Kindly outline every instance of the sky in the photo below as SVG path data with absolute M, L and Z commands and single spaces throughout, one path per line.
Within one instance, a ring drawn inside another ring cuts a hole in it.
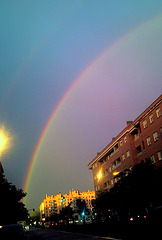
M 64 0 L 42 1 L 0 0 L 0 126 L 4 125 L 11 135 L 11 148 L 0 157 L 8 181 L 14 184 L 19 188 L 24 188 L 26 180 L 28 180 L 27 189 L 27 195 L 25 203 L 27 208 L 38 208 L 46 194 L 68 193 L 71 188 L 82 191 L 93 190 L 92 172 L 87 169 L 87 165 L 111 140 L 115 136 L 125 127 L 127 120 L 133 120 L 147 108 L 162 92 L 161 68 L 162 16 L 162 2 L 158 0 L 139 0 L 135 1 L 105 0 Z M 32 159 L 34 159 L 32 170 L 27 177 Z M 36 148 L 42 135 L 42 140 L 36 153 Z

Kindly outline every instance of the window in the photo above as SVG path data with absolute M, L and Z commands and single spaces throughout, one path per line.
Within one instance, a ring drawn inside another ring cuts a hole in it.
M 158 160 L 161 161 L 162 159 L 162 151 L 160 151 L 156 154 L 158 155 Z
M 147 145 L 150 146 L 151 145 L 151 141 L 150 137 L 147 137 L 146 142 L 147 140 Z
M 122 158 L 123 162 L 125 159 L 125 155 L 123 153 Z
M 134 135 L 134 141 L 137 141 L 139 138 L 139 134 L 137 133 L 135 134 Z
M 130 157 L 130 153 L 129 149 L 126 153 L 128 159 Z
M 161 112 L 159 107 L 156 111 L 157 118 L 161 116 Z
M 158 135 L 156 131 L 154 134 L 153 132 L 153 137 L 154 141 L 158 141 Z
M 124 140 L 124 142 L 127 143 L 127 137 L 125 135 Z
M 111 172 L 111 167 L 109 167 L 109 172 Z
M 103 159 L 103 164 L 106 164 L 106 159 Z
M 153 115 L 152 113 L 149 117 L 150 124 L 151 122 L 152 124 L 154 120 Z
M 151 163 L 155 163 L 155 156 L 153 155 L 150 156 Z
M 104 176 L 106 177 L 108 174 L 108 169 L 106 169 L 103 173 Z
M 147 128 L 147 121 L 145 119 L 143 122 L 143 127 L 146 128 Z
M 122 140 L 120 140 L 120 146 L 124 145 L 123 144 Z
M 105 183 L 104 182 L 105 188 L 109 188 L 110 186 L 110 182 L 109 181 Z

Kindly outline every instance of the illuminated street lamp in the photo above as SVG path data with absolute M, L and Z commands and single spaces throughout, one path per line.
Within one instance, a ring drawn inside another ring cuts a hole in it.
M 2 154 L 2 153 L 9 149 L 10 145 L 10 138 L 9 133 L 5 130 L 3 126 L 0 128 L 0 158 Z

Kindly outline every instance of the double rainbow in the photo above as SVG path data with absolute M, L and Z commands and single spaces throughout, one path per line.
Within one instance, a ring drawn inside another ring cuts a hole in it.
M 107 48 L 101 55 L 90 64 L 76 80 L 71 86 L 62 98 L 55 109 L 54 109 L 45 126 L 39 138 L 32 156 L 30 161 L 25 180 L 23 188 L 25 192 L 29 192 L 28 191 L 30 184 L 31 176 L 32 176 L 35 165 L 35 164 L 38 159 L 39 154 L 47 135 L 49 129 L 51 125 L 54 121 L 59 112 L 62 108 L 65 102 L 67 101 L 71 94 L 79 84 L 83 77 L 85 78 L 86 76 L 93 67 L 99 64 L 102 64 L 102 60 L 115 45 L 122 40 L 124 40 L 125 37 L 139 29 L 142 29 L 153 24 L 159 24 L 160 20 L 161 22 L 162 15 L 159 16 L 159 15 L 154 18 L 148 21 L 143 23 L 142 25 L 138 26 L 134 29 L 129 32 L 121 38 L 116 41 L 111 47 Z

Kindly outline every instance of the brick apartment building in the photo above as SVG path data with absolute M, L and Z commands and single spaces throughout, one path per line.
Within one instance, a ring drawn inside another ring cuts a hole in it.
M 84 199 L 86 203 L 88 209 L 91 209 L 92 207 L 91 199 L 95 199 L 95 193 L 94 191 L 90 191 L 84 192 L 85 191 L 80 192 L 79 190 L 75 191 L 76 190 L 72 190 L 68 192 L 70 193 L 62 195 L 61 193 L 55 195 L 47 196 L 46 194 L 46 197 L 40 205 L 39 209 L 40 213 L 40 219 L 42 220 L 43 217 L 41 216 L 48 217 L 52 214 L 56 213 L 59 214 L 63 207 L 70 205 L 74 211 L 75 210 L 77 209 L 76 202 L 77 199 Z
M 157 168 L 162 166 L 162 94 L 138 117 L 133 122 L 128 120 L 126 128 L 119 133 L 117 137 L 113 138 L 111 142 L 88 164 L 88 169 L 92 171 L 94 184 L 94 188 L 96 192 L 100 190 L 109 189 L 113 187 L 116 180 L 117 179 L 113 177 L 125 169 L 131 168 L 134 165 L 139 163 L 143 160 L 150 159 Z

